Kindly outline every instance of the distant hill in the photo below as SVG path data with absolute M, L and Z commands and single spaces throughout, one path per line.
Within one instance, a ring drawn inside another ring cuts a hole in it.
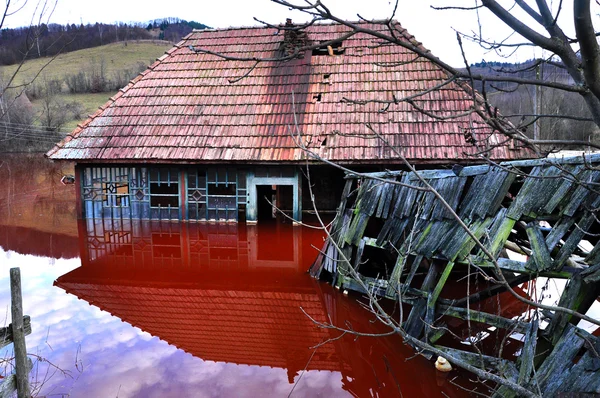
M 540 118 L 539 139 L 595 141 L 600 140 L 600 133 L 595 123 L 588 121 L 571 120 L 562 116 L 567 115 L 582 118 L 591 118 L 590 113 L 584 101 L 580 95 L 546 87 L 537 90 L 532 86 L 519 86 L 515 83 L 505 82 L 487 82 L 486 87 L 487 97 L 491 104 L 495 106 L 517 126 L 522 126 L 527 136 L 534 137 L 533 115 L 538 113 L 535 106 L 537 100 L 539 113 L 545 117 Z M 566 70 L 557 65 L 546 64 L 537 66 L 535 60 L 530 60 L 522 63 L 494 62 L 482 62 L 470 65 L 471 73 L 486 76 L 509 76 L 548 82 L 569 83 L 573 82 Z M 482 93 L 482 83 L 477 80 L 474 87 Z
M 187 21 L 176 18 L 166 18 L 147 22 L 104 24 L 100 23 L 83 25 L 42 24 L 35 26 L 10 29 L 1 29 L 0 34 L 0 65 L 11 65 L 26 60 L 53 56 L 83 49 L 96 47 L 117 42 L 158 39 L 176 42 L 194 29 L 205 29 L 209 26 L 193 21 Z
M 547 64 L 541 65 L 537 68 L 535 60 L 530 60 L 522 63 L 494 62 L 488 62 L 484 61 L 470 65 L 471 72 L 474 74 L 480 74 L 486 76 L 510 76 L 528 79 L 541 79 L 548 81 L 568 83 L 573 81 L 566 70 L 558 66 Z M 487 90 L 495 91 L 496 89 L 509 89 L 515 84 L 511 83 L 499 82 L 501 83 L 494 83 L 492 87 L 488 85 Z M 481 92 L 481 82 L 476 82 L 476 88 Z M 466 72 L 466 69 L 461 69 Z

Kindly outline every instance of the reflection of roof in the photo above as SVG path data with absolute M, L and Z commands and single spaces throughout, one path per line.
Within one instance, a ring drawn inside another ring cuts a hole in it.
M 105 106 L 48 153 L 51 158 L 81 160 L 174 161 L 178 160 L 299 162 L 304 156 L 292 138 L 289 129 L 297 123 L 303 138 L 319 156 L 338 162 L 398 162 L 397 155 L 366 127 L 367 122 L 392 145 L 402 149 L 409 160 L 440 161 L 467 159 L 484 148 L 466 142 L 465 130 L 475 128 L 477 140 L 490 134 L 491 130 L 477 114 L 469 111 L 473 102 L 466 91 L 454 82 L 447 82 L 448 74 L 430 61 L 399 45 L 381 45 L 371 36 L 357 34 L 330 48 L 305 53 L 287 62 L 259 62 L 239 60 L 240 57 L 276 58 L 281 56 L 287 35 L 273 28 L 257 27 L 193 32 L 112 98 Z M 300 45 L 334 40 L 350 30 L 337 23 L 306 27 L 306 38 L 299 33 Z M 505 160 L 525 155 L 502 146 L 491 153 L 492 158 Z M 395 21 L 396 35 L 405 43 L 425 49 Z M 414 106 L 402 101 L 386 107 L 381 101 L 393 101 L 412 95 Z M 387 26 L 361 23 L 362 27 L 389 33 Z M 203 49 L 239 59 L 229 60 L 193 49 Z M 417 94 L 437 85 L 441 87 L 423 95 Z M 460 114 L 453 118 L 439 118 Z
M 317 328 L 307 316 L 302 313 L 300 307 L 317 320 L 324 321 L 325 314 L 317 293 L 269 292 L 222 290 L 209 290 L 188 288 L 123 285 L 110 284 L 107 280 L 103 283 L 83 283 L 71 282 L 68 273 L 57 281 L 58 286 L 86 301 L 159 338 L 205 360 L 286 368 L 293 374 L 305 367 L 312 352 L 309 348 L 326 339 L 327 332 Z M 335 370 L 338 366 L 333 345 L 325 345 L 318 349 L 308 368 L 322 370 Z

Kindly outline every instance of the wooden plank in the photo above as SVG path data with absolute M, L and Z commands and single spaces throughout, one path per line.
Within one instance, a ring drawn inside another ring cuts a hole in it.
M 585 283 L 581 274 L 576 274 L 569 280 L 562 293 L 558 305 L 581 313 L 586 313 L 590 306 L 594 303 L 600 292 L 600 286 L 596 283 Z M 578 321 L 578 319 L 573 319 L 572 315 L 561 312 L 556 312 L 546 329 L 545 334 L 554 345 L 561 336 L 566 326 L 571 320 Z
M 581 204 L 592 194 L 593 194 L 588 187 L 583 184 L 578 184 L 577 188 L 574 191 L 570 197 L 566 197 L 561 203 L 565 205 L 562 211 L 562 215 L 570 216 L 574 216 L 576 212 L 580 209 Z M 591 170 L 584 170 L 579 177 L 580 181 L 587 182 L 597 182 L 600 177 L 600 172 L 594 172 Z
M 566 330 L 556 344 L 552 351 L 536 371 L 537 379 L 540 388 L 545 395 L 550 391 L 554 391 L 563 381 L 559 376 L 567 372 L 573 364 L 573 360 L 586 341 L 576 333 L 576 327 L 568 325 Z
M 424 258 L 423 256 L 418 255 L 417 254 L 411 264 L 411 268 L 406 278 L 404 283 L 408 286 L 410 286 L 415 275 Z
M 550 201 L 562 184 L 564 177 L 564 172 L 561 168 L 553 166 L 542 168 L 540 176 L 541 178 L 536 179 L 528 197 L 529 213 L 542 214 L 547 214 L 544 209 L 546 204 Z
M 600 263 L 600 240 L 599 240 L 594 247 L 590 252 L 585 259 L 585 261 L 589 264 L 595 264 Z
M 599 263 L 581 272 L 581 276 L 583 279 L 584 283 L 589 283 L 600 282 L 600 261 Z
M 503 167 L 515 171 L 513 172 L 524 174 L 517 168 L 524 168 L 541 166 L 560 165 L 580 165 L 586 163 L 592 164 L 596 163 L 600 163 L 600 153 L 593 154 L 585 154 L 585 156 L 575 156 L 563 158 L 549 158 L 533 159 L 513 161 L 506 161 L 499 164 Z M 461 169 L 458 174 L 451 170 L 421 170 L 417 173 L 423 178 L 430 179 L 445 178 L 453 176 L 469 177 L 487 173 L 492 169 L 497 168 L 497 166 L 485 164 L 485 165 L 467 166 Z M 401 171 L 385 171 L 369 173 L 366 175 L 382 178 L 403 176 L 407 176 L 410 180 L 418 180 L 418 177 L 412 172 L 408 173 Z M 352 174 L 347 174 L 345 178 L 360 178 Z
M 425 257 L 430 258 L 434 257 L 437 253 L 437 250 L 439 246 L 445 243 L 445 238 L 449 229 L 453 226 L 453 222 L 449 220 L 441 220 L 439 221 L 432 221 L 420 235 L 419 239 L 412 251 Z
M 501 270 L 505 271 L 516 272 L 521 274 L 541 276 L 555 278 L 570 279 L 577 270 L 567 270 L 565 266 L 562 271 L 545 271 L 539 272 L 539 271 L 530 269 L 527 263 L 515 260 L 511 260 L 506 258 L 498 258 L 496 262 Z M 481 268 L 495 268 L 494 264 L 490 261 L 487 261 L 479 257 L 472 257 L 469 258 L 471 262 Z M 467 262 L 460 262 L 466 264 Z
M 536 167 L 529 173 L 531 177 L 527 177 L 508 210 L 507 217 L 517 220 L 520 219 L 523 214 L 527 214 L 531 211 L 530 197 L 535 194 L 535 189 L 540 177 L 542 173 L 542 167 Z
M 395 264 L 389 279 L 389 283 L 388 288 L 386 292 L 386 296 L 390 298 L 396 298 L 399 291 L 400 279 L 405 267 L 407 257 L 401 249 L 397 257 Z
M 557 254 L 550 269 L 553 270 L 559 270 L 567 261 L 595 221 L 595 216 L 592 212 L 586 211 L 578 223 L 577 222 L 578 227 L 573 230 Z
M 347 232 L 344 238 L 346 243 L 356 245 L 359 243 L 362 238 L 367 225 L 369 219 L 369 215 L 360 212 L 354 215 L 351 222 Z
M 17 394 L 18 398 L 29 398 L 31 395 L 29 385 L 29 368 L 28 364 L 23 321 L 23 315 L 20 268 L 10 268 L 10 275 L 11 301 L 12 330 L 14 347 L 16 378 Z
M 442 290 L 454 266 L 454 262 L 448 262 L 445 267 L 435 287 L 432 292 L 428 295 L 427 302 L 427 306 L 425 314 L 425 333 L 426 339 L 428 339 L 432 329 L 430 328 L 433 326 L 435 319 L 435 313 L 437 301 Z
M 546 245 L 551 252 L 553 251 L 555 247 L 565 235 L 573 225 L 576 220 L 572 217 L 561 217 L 560 221 L 554 226 L 546 238 Z
M 519 385 L 526 386 L 531 379 L 532 373 L 534 366 L 534 356 L 536 351 L 537 337 L 539 324 L 538 319 L 534 319 L 530 324 L 529 330 L 527 331 L 519 360 L 520 364 L 518 382 Z
M 531 247 L 532 252 L 531 255 L 532 261 L 535 265 L 536 268 L 531 268 L 543 271 L 551 267 L 553 263 L 550 253 L 546 245 L 546 241 L 537 223 L 532 222 L 527 224 L 526 231 Z
M 572 178 L 562 178 L 560 185 L 556 188 L 554 193 L 550 199 L 545 203 L 541 209 L 541 213 L 545 214 L 549 214 L 553 212 L 561 201 L 568 195 L 568 193 L 573 187 L 575 183 Z M 566 166 L 568 170 L 573 174 L 571 175 L 578 176 L 582 172 L 583 166 L 581 165 L 577 165 L 574 167 L 570 166 Z
M 9 398 L 14 396 L 14 394 L 17 390 L 17 383 L 16 374 L 12 373 L 5 378 L 0 384 L 0 398 Z M 27 373 L 29 373 L 33 367 L 31 359 L 27 357 L 27 364 L 28 368 Z
M 356 271 L 358 271 L 361 264 L 361 261 L 365 245 L 365 238 L 364 238 L 360 240 L 356 253 L 354 260 L 353 266 Z
M 522 333 L 526 333 L 529 328 L 527 323 L 509 319 L 496 315 L 461 307 L 451 306 L 447 304 L 439 303 L 436 313 L 439 316 L 443 315 L 470 321 L 481 323 L 503 329 Z
M 0 328 L 0 348 L 12 343 L 13 342 L 12 325 L 10 324 L 6 327 Z M 23 327 L 25 337 L 31 333 L 31 321 L 29 315 L 25 315 L 23 318 Z
M 387 212 L 383 212 L 387 208 L 389 212 L 390 203 L 393 197 L 394 188 L 392 184 L 382 184 L 380 191 L 380 196 L 375 214 L 376 217 L 381 218 L 387 218 Z
M 419 299 L 413 306 L 405 323 L 405 332 L 416 338 L 419 338 L 424 327 L 423 318 L 425 314 L 427 303 L 425 299 Z M 421 289 L 422 290 L 429 293 L 433 288 L 436 282 L 437 277 L 439 274 L 439 265 L 434 263 L 430 265 L 429 269 L 422 284 Z
M 508 216 L 503 218 L 499 222 L 498 226 L 493 234 L 494 235 L 490 234 L 490 242 L 487 248 L 494 258 L 497 258 L 504 246 L 504 244 L 508 238 L 514 225 L 516 221 Z

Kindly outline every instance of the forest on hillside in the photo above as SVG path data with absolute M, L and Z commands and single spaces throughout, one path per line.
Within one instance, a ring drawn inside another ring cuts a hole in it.
M 166 18 L 148 22 L 104 24 L 103 23 L 71 25 L 47 24 L 11 29 L 0 29 L 0 65 L 9 65 L 21 62 L 24 60 L 52 56 L 62 53 L 95 47 L 116 42 L 134 40 L 150 40 L 155 39 L 176 42 L 189 33 L 194 29 L 205 29 L 209 26 L 193 21 L 187 21 L 176 18 Z
M 592 120 L 589 110 L 583 99 L 579 94 L 547 87 L 519 86 L 515 83 L 506 81 L 490 83 L 486 83 L 485 91 L 480 81 L 475 81 L 475 88 L 488 99 L 489 103 L 498 108 L 499 112 L 510 119 L 516 126 L 521 126 L 527 136 L 533 139 L 537 125 L 537 138 L 541 140 L 575 140 L 593 142 L 600 141 L 600 133 L 597 126 Z M 496 62 L 488 62 L 484 61 L 470 65 L 470 71 L 473 75 L 494 76 L 509 76 L 533 80 L 541 80 L 547 82 L 572 84 L 572 80 L 566 70 L 559 62 L 553 63 L 542 63 L 536 60 L 530 60 L 522 63 Z

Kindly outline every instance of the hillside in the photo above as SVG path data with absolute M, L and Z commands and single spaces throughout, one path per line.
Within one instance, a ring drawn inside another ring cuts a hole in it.
M 40 58 L 26 61 L 19 72 L 16 82 L 20 84 L 31 81 L 41 69 L 44 76 L 50 79 L 62 79 L 67 75 L 76 73 L 85 68 L 91 63 L 101 63 L 104 59 L 106 72 L 110 74 L 118 71 L 135 68 L 139 62 L 147 66 L 173 46 L 171 42 L 159 40 L 141 40 L 139 41 L 119 42 L 101 46 L 60 54 L 53 58 L 49 57 Z M 7 66 L 0 66 L 0 75 L 11 76 L 17 69 L 18 65 L 11 65 Z
M 516 125 L 520 127 L 529 136 L 533 139 L 535 114 L 543 115 L 539 118 L 539 139 L 546 140 L 569 140 L 592 141 L 597 142 L 600 138 L 600 133 L 596 125 L 591 121 L 568 119 L 560 115 L 584 119 L 592 117 L 581 95 L 547 87 L 540 87 L 536 90 L 534 86 L 518 85 L 514 83 L 500 81 L 486 84 L 486 92 L 489 102 L 496 107 Z M 476 75 L 480 74 L 484 76 L 507 76 L 525 79 L 568 84 L 572 84 L 572 80 L 565 69 L 561 68 L 559 64 L 546 64 L 538 66 L 536 60 L 530 60 L 522 63 L 494 62 L 481 62 L 470 66 L 471 72 Z M 482 92 L 481 82 L 477 81 L 474 86 L 478 91 Z
M 165 18 L 147 22 L 135 22 L 125 23 L 121 22 L 112 24 L 99 23 L 83 25 L 69 24 L 64 25 L 56 24 L 42 24 L 10 29 L 0 29 L 0 65 L 9 65 L 19 63 L 24 60 L 47 57 L 88 48 L 96 47 L 110 43 L 157 39 L 176 42 L 194 29 L 204 29 L 209 27 L 196 21 L 187 21 L 176 18 Z
M 94 112 L 102 105 L 118 90 L 172 46 L 170 42 L 158 40 L 120 42 L 61 54 L 53 58 L 49 57 L 29 60 L 24 63 L 17 74 L 12 86 L 26 85 L 25 94 L 18 96 L 22 89 L 7 90 L 3 103 L 13 104 L 4 118 L 0 118 L 0 152 L 45 151 L 74 128 L 90 114 Z M 4 81 L 18 69 L 16 65 L 0 66 L 0 82 Z

